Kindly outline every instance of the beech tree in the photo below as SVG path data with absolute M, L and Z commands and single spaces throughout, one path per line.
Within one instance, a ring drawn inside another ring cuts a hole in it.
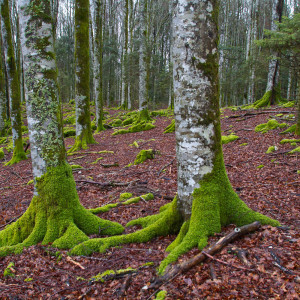
M 5 136 L 5 129 L 6 111 L 6 95 L 5 78 L 3 68 L 2 57 L 0 60 L 0 137 L 3 136 L 1 137 Z M 1 32 L 1 28 L 0 29 L 0 53 L 2 53 L 2 43 Z M 0 25 L 1 26 L 1 22 Z
M 76 0 L 75 3 L 75 76 L 75 94 L 76 116 L 76 134 L 75 143 L 69 151 L 71 152 L 87 148 L 87 145 L 95 143 L 92 133 L 90 111 L 90 72 L 89 49 L 89 0 Z
M 5 62 L 8 86 L 8 91 L 10 112 L 10 116 L 12 128 L 13 146 L 14 146 L 13 155 L 10 161 L 5 165 L 10 165 L 18 162 L 27 158 L 23 148 L 22 135 L 21 105 L 21 99 L 20 84 L 19 75 L 16 62 L 14 44 L 12 35 L 11 24 L 11 20 L 9 4 L 9 0 L 0 0 L 1 10 L 1 21 L 2 39 L 5 57 Z
M 258 220 L 263 224 L 280 225 L 278 222 L 250 209 L 237 195 L 231 185 L 227 176 L 223 159 L 221 140 L 219 98 L 218 59 L 217 43 L 218 39 L 218 16 L 219 6 L 218 1 L 179 1 L 175 0 L 176 6 L 173 24 L 174 41 L 173 48 L 175 109 L 178 173 L 178 193 L 172 202 L 162 207 L 159 214 L 131 221 L 126 226 L 142 225 L 143 229 L 127 235 L 97 239 L 92 239 L 72 248 L 72 254 L 90 253 L 94 251 L 104 252 L 109 247 L 125 243 L 138 242 L 145 242 L 156 236 L 174 233 L 178 233 L 177 238 L 167 249 L 169 254 L 160 265 L 159 272 L 163 273 L 167 265 L 176 260 L 180 255 L 197 246 L 201 249 L 207 245 L 208 236 L 220 231 L 222 226 L 235 223 L 238 227 Z
M 65 150 L 62 132 L 62 117 L 57 85 L 57 77 L 53 41 L 53 25 L 50 7 L 50 0 L 45 0 L 41 2 L 37 0 L 20 0 L 19 2 L 22 48 L 24 57 L 25 75 L 25 81 L 27 96 L 27 109 L 33 174 L 35 182 L 35 194 L 27 210 L 23 216 L 0 232 L 0 256 L 12 253 L 20 253 L 23 248 L 40 242 L 44 244 L 51 243 L 54 247 L 63 248 L 70 248 L 79 243 L 88 239 L 88 234 L 96 233 L 107 234 L 119 234 L 123 231 L 123 227 L 117 223 L 100 219 L 87 210 L 80 204 L 71 168 L 65 160 Z

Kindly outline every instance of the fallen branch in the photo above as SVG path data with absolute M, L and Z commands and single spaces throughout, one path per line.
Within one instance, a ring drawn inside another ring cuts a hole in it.
M 112 164 L 100 164 L 102 167 L 107 168 L 113 167 L 117 167 L 120 165 L 116 162 Z
M 133 183 L 140 181 L 140 179 L 135 180 L 130 182 L 113 182 L 115 181 L 100 183 L 102 182 L 98 182 L 87 180 L 75 180 L 75 182 L 87 183 L 92 184 L 98 185 L 102 187 L 117 186 L 127 186 L 132 184 Z
M 173 159 L 172 160 L 172 161 L 166 165 L 161 168 L 157 175 L 158 177 L 160 175 L 162 171 L 174 162 L 175 158 Z
M 240 261 L 244 263 L 245 265 L 249 267 L 250 265 L 249 261 L 247 259 L 247 252 L 245 250 L 235 247 L 230 247 L 229 250 L 230 251 L 236 254 Z
M 292 113 L 289 111 L 264 111 L 262 112 L 255 112 L 257 113 L 251 112 L 247 112 L 243 114 L 239 115 L 236 115 L 228 116 L 227 119 L 234 118 L 238 118 L 248 116 L 252 116 L 264 114 L 267 114 L 276 112 L 277 114 L 282 113 Z
M 219 252 L 227 245 L 238 238 L 248 233 L 254 232 L 254 231 L 258 230 L 261 225 L 258 221 L 253 223 L 237 228 L 233 231 L 224 237 L 223 237 L 217 242 L 209 248 L 205 252 L 203 251 L 192 258 L 182 263 L 175 265 L 163 275 L 155 279 L 155 281 L 151 284 L 149 288 L 157 288 L 161 286 L 165 283 L 169 281 L 182 273 L 187 271 L 201 262 L 202 262 L 207 258 L 207 254 L 209 255 L 213 255 Z

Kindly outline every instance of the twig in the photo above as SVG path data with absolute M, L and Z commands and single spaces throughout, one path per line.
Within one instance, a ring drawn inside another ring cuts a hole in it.
M 166 165 L 161 168 L 157 175 L 158 177 L 160 175 L 162 171 L 174 162 L 175 158 L 173 159 L 172 160 L 172 161 Z
M 127 186 L 133 183 L 140 181 L 140 179 L 135 180 L 130 182 L 113 182 L 115 181 L 100 183 L 102 182 L 98 182 L 87 180 L 75 180 L 75 182 L 79 182 L 93 184 L 98 185 L 102 187 L 115 186 Z
M 235 264 L 230 264 L 226 262 L 220 260 L 207 253 L 204 251 L 202 251 L 203 254 L 207 256 L 207 257 L 220 263 L 225 265 L 233 267 L 239 269 L 243 270 L 252 271 L 252 270 L 241 266 L 233 265 Z

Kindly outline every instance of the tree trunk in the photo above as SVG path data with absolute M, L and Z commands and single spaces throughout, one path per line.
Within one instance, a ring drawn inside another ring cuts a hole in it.
M 8 0 L 0 0 L 1 10 L 1 19 L 2 39 L 5 56 L 6 71 L 8 84 L 8 91 L 10 111 L 10 115 L 12 128 L 13 143 L 14 147 L 12 159 L 5 165 L 10 165 L 18 162 L 22 160 L 27 159 L 26 155 L 23 149 L 22 134 L 21 106 L 21 101 L 20 86 L 19 75 L 17 71 L 17 67 L 16 63 L 14 46 L 12 37 L 10 12 Z
M 2 59 L 0 59 L 0 137 L 2 137 L 6 135 L 5 125 L 6 117 L 6 94 L 5 75 L 3 69 L 2 63 Z M 2 53 L 2 45 L 1 26 L 1 22 L 0 24 L 0 53 Z
M 90 72 L 89 49 L 89 0 L 76 0 L 75 3 L 75 67 L 76 71 L 75 80 L 75 93 L 76 115 L 76 136 L 75 143 L 69 151 L 72 152 L 82 149 L 86 149 L 88 144 L 96 143 L 92 134 L 90 112 Z
M 42 244 L 52 243 L 53 247 L 64 248 L 70 248 L 79 243 L 88 239 L 87 234 L 97 233 L 106 234 L 119 234 L 123 231 L 123 227 L 116 223 L 103 220 L 95 216 L 81 205 L 76 191 L 76 187 L 71 168 L 65 161 L 65 151 L 63 139 L 61 107 L 58 95 L 57 76 L 53 43 L 53 27 L 50 9 L 50 0 L 44 0 L 42 7 L 39 2 L 33 2 L 29 0 L 24 0 L 19 3 L 20 15 L 22 44 L 25 66 L 25 82 L 27 94 L 27 108 L 29 132 L 31 148 L 32 166 L 36 191 L 29 207 L 22 217 L 12 224 L 7 226 L 0 234 L 0 256 L 21 252 L 23 248 L 42 242 Z M 42 12 L 36 15 L 36 11 Z
M 103 11 L 103 5 L 102 0 L 96 0 L 95 7 L 95 67 L 94 65 L 95 71 L 95 78 L 96 94 L 95 92 L 96 100 L 95 98 L 96 106 L 96 110 L 97 130 L 98 132 L 104 130 L 103 123 L 103 25 L 102 21 Z

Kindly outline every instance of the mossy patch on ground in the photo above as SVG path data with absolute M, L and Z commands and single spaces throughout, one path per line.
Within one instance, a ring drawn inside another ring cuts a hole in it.
M 278 148 L 275 146 L 270 146 L 266 152 L 266 154 L 269 154 L 275 152 Z
M 6 156 L 5 155 L 3 148 L 0 148 L 0 159 L 2 159 Z
M 170 133 L 175 132 L 175 120 L 173 119 L 169 125 L 165 128 L 163 133 L 165 134 L 166 133 Z
M 269 130 L 273 130 L 279 128 L 283 128 L 287 126 L 287 124 L 285 123 L 278 123 L 278 121 L 274 119 L 272 119 L 267 122 L 268 123 L 263 123 L 256 126 L 255 128 L 255 132 L 259 132 L 264 133 L 268 132 Z
M 134 162 L 135 165 L 140 164 L 147 160 L 148 159 L 153 159 L 155 157 L 156 151 L 152 150 L 154 149 L 149 149 L 147 150 L 141 150 L 138 154 Z
M 227 136 L 222 136 L 222 144 L 226 144 L 234 141 L 240 138 L 238 137 L 240 136 L 238 136 L 234 134 L 231 134 Z

